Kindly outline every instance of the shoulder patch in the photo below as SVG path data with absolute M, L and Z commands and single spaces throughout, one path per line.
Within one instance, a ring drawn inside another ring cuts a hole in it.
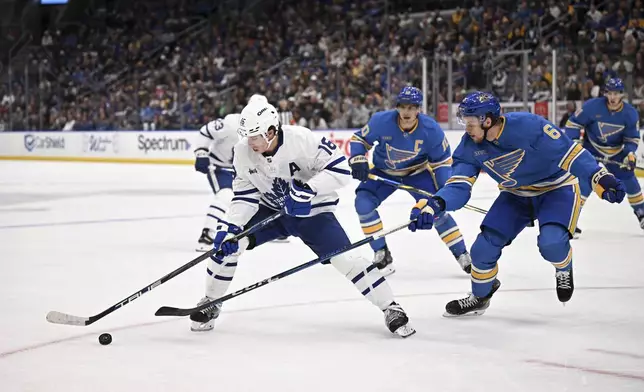
M 361 130 L 361 136 L 364 137 L 368 135 L 370 131 L 369 125 L 367 123 Z

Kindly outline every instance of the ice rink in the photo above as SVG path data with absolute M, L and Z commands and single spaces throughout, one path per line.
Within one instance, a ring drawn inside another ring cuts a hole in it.
M 441 317 L 447 301 L 463 297 L 470 289 L 469 282 L 435 232 L 397 232 L 388 239 L 398 271 L 388 279 L 396 297 L 408 314 L 418 334 L 403 340 L 389 333 L 379 312 L 330 266 L 316 266 L 227 302 L 213 332 L 191 333 L 188 318 L 155 318 L 154 311 L 161 305 L 192 307 L 203 295 L 205 262 L 88 327 L 53 325 L 44 320 L 48 311 L 55 310 L 82 316 L 94 315 L 197 256 L 194 250 L 210 200 L 207 179 L 189 166 L 40 162 L 0 162 L 0 391 L 28 391 L 280 391 L 422 392 L 433 391 L 644 391 L 644 313 L 640 308 L 644 294 L 644 235 L 627 203 L 612 206 L 592 196 L 581 217 L 582 239 L 573 242 L 576 292 L 565 308 L 556 299 L 553 268 L 541 258 L 536 245 L 537 229 L 526 229 L 502 255 L 499 275 L 502 285 L 485 316 L 453 320 Z M 243 255 L 231 288 L 240 288 L 315 257 L 297 238 L 286 244 L 268 244 Z M 380 209 L 386 228 L 406 221 L 412 202 L 406 193 L 397 192 Z M 353 203 L 353 185 L 343 190 L 337 214 L 355 240 L 362 238 Z M 491 180 L 483 175 L 475 186 L 471 204 L 488 209 L 498 192 Z M 463 209 L 453 214 L 470 247 L 483 216 Z M 109 331 L 115 339 L 110 346 L 100 346 L 98 335 Z M 368 245 L 362 250 L 371 258 Z

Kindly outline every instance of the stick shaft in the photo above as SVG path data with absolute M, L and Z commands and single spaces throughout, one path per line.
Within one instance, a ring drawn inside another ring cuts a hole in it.
M 425 196 L 430 197 L 435 196 L 430 192 L 407 185 L 403 184 L 399 182 L 382 177 L 373 174 L 369 174 L 370 179 L 383 182 L 393 186 L 399 189 L 404 190 L 415 193 Z M 484 209 L 474 206 L 467 204 L 463 208 L 483 214 L 486 214 L 488 211 Z
M 366 238 L 362 240 L 349 245 L 334 252 L 299 265 L 248 286 L 219 298 L 208 302 L 193 308 L 183 308 L 163 307 L 159 308 L 155 314 L 157 316 L 187 316 L 191 314 L 202 310 L 215 304 L 222 303 L 240 295 L 244 294 L 271 283 L 291 275 L 344 253 L 405 228 L 411 223 L 407 222 L 384 232 Z
M 97 314 L 89 317 L 81 317 L 53 311 L 47 315 L 47 319 L 50 323 L 73 325 L 89 325 L 133 301 L 141 296 L 195 266 L 213 255 L 214 249 L 209 250 L 201 255 L 136 292 Z M 279 211 L 238 234 L 234 239 L 238 240 L 251 234 L 283 216 L 284 212 Z

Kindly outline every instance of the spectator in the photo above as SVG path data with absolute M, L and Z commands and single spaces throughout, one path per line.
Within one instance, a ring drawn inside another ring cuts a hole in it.
M 566 107 L 566 111 L 562 116 L 559 122 L 559 128 L 564 129 L 567 122 L 570 117 L 574 114 L 576 110 L 576 106 L 574 102 L 567 102 Z

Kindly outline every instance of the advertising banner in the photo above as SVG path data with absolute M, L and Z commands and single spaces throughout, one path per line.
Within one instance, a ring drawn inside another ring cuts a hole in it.
M 194 160 L 194 147 L 198 132 L 194 131 L 145 131 L 65 132 L 0 132 L 0 159 L 31 160 L 53 160 L 107 162 L 192 164 Z M 346 156 L 350 156 L 350 140 L 355 129 L 338 129 L 336 130 L 319 130 L 314 132 L 332 141 L 344 152 Z M 462 130 L 444 132 L 453 151 L 459 143 L 463 134 Z M 641 140 L 637 153 L 639 166 L 644 166 L 644 144 Z

